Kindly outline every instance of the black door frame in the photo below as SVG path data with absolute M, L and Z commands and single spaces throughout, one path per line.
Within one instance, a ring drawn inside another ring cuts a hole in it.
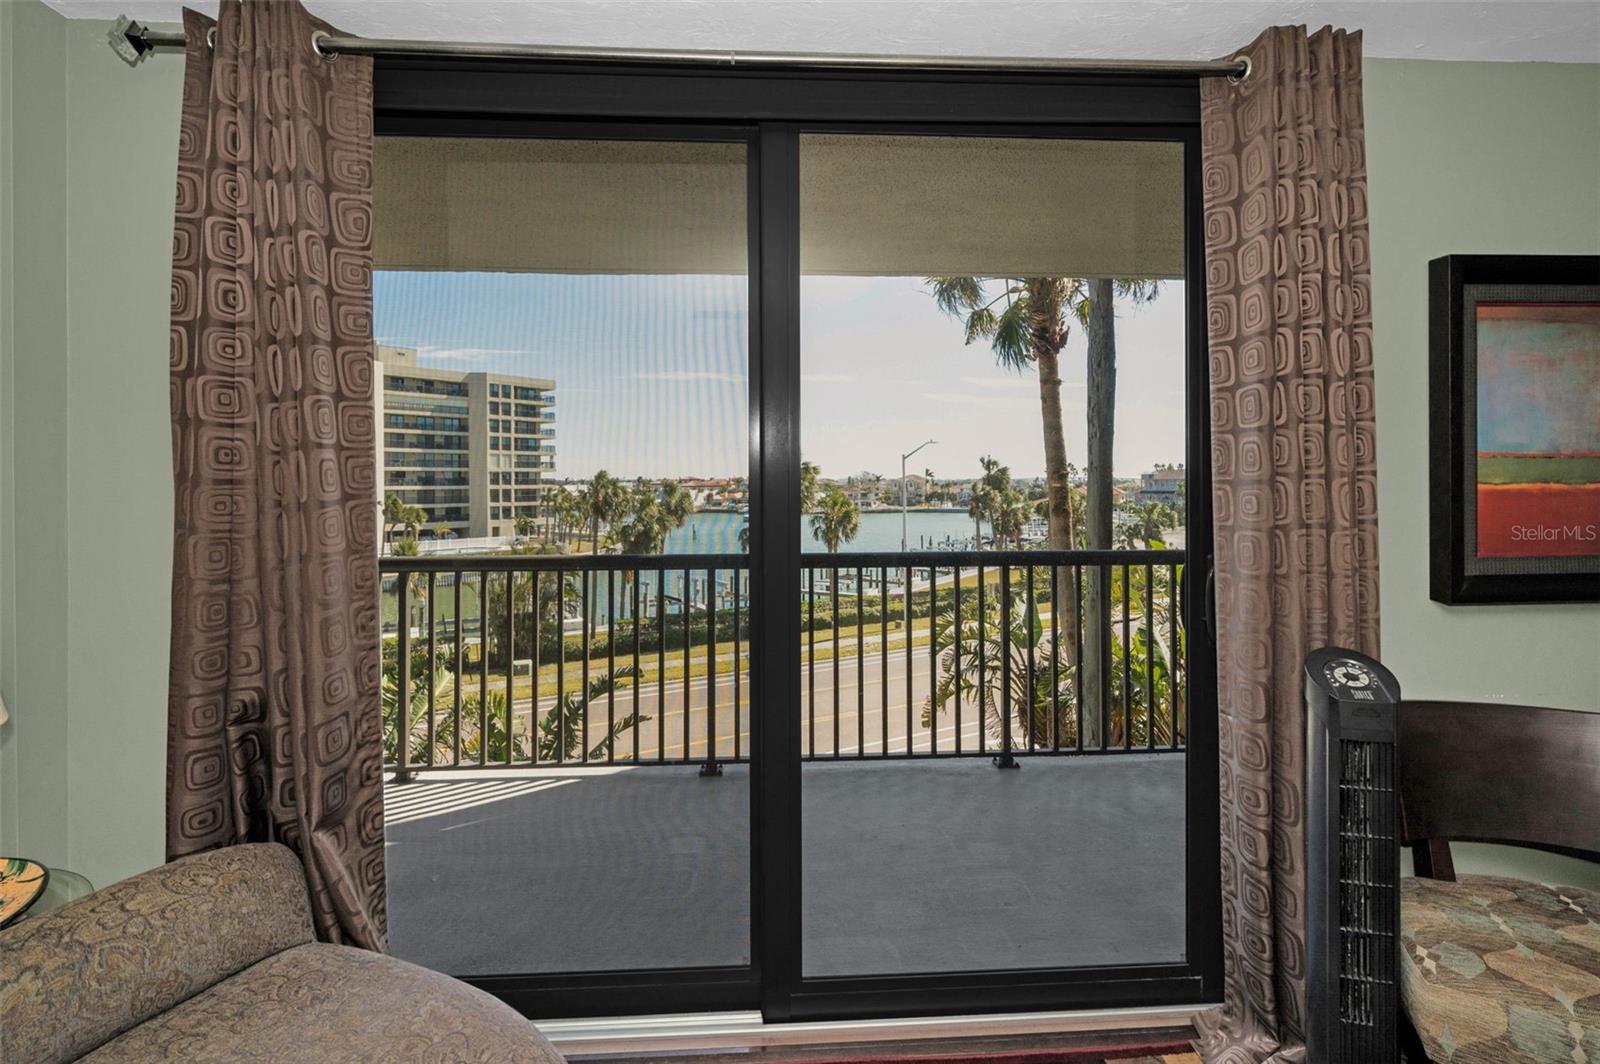
M 1191 77 L 1099 77 L 1002 72 L 696 69 L 525 61 L 378 56 L 375 63 L 374 128 L 379 136 L 564 137 L 733 142 L 747 145 L 750 290 L 751 704 L 767 707 L 751 720 L 751 964 L 744 966 L 470 977 L 470 981 L 534 1018 L 759 1008 L 768 1021 L 833 1019 L 1203 1003 L 1221 998 L 1221 955 L 1214 644 L 1204 593 L 1212 550 L 1208 381 L 1200 182 L 1198 81 Z M 1187 959 L 1181 963 L 1109 967 L 814 978 L 801 977 L 799 728 L 764 728 L 759 719 L 798 721 L 801 689 L 799 655 L 775 650 L 799 645 L 800 510 L 799 136 L 813 131 L 1161 140 L 1184 145 L 1188 423 L 1187 548 L 1183 594 L 1189 653 L 1189 723 L 1186 797 Z

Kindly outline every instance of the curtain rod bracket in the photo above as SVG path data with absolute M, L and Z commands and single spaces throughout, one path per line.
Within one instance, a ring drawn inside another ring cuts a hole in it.
M 149 39 L 147 26 L 124 15 L 117 18 L 107 36 L 112 50 L 131 67 L 137 67 L 158 45 Z

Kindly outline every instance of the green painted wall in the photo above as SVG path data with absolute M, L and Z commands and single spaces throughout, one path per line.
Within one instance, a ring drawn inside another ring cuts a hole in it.
M 3 252 L 14 262 L 0 293 L 0 686 L 15 719 L 0 732 L 0 851 L 25 852 L 78 869 L 100 884 L 161 861 L 171 499 L 166 378 L 167 285 L 181 58 L 167 52 L 130 71 L 105 47 L 103 22 L 64 20 L 33 0 L 0 3 L 3 199 Z M 1445 252 L 1600 252 L 1600 67 L 1370 60 L 1365 73 L 1377 353 L 1385 657 L 1413 696 L 1485 698 L 1600 709 L 1600 606 L 1447 609 L 1428 602 L 1426 587 L 1426 261 Z M 1544 876 L 1600 882 L 1591 870 L 1547 857 L 1512 854 L 1513 867 Z M 1462 864 L 1493 868 L 1503 853 L 1474 849 Z
M 1600 711 L 1600 605 L 1442 607 L 1428 598 L 1427 343 L 1427 262 L 1448 253 L 1600 253 L 1600 65 L 1462 63 L 1369 60 L 1364 68 L 1377 381 L 1382 635 L 1383 655 L 1409 697 L 1479 699 Z M 1459 846 L 1458 867 L 1468 871 L 1506 871 L 1600 888 L 1600 867 L 1523 850 Z M 1515 772 L 1516 765 L 1490 765 L 1485 770 Z
M 100 885 L 160 862 L 163 855 L 164 731 L 169 599 L 171 496 L 166 370 L 168 284 L 181 57 L 161 57 L 131 71 L 105 45 L 103 22 L 66 20 L 34 0 L 4 3 L 10 143 L 8 183 L 13 209 L 7 236 L 11 314 L 0 378 L 7 430 L 0 440 L 0 508 L 6 581 L 0 612 L 0 686 L 14 718 L 0 733 L 0 850 L 23 853 L 80 871 Z
M 15 51 L 14 6 L 0 3 L 0 701 L 13 698 L 10 618 L 14 601 L 14 557 L 12 553 L 10 479 L 5 474 L 12 448 L 12 353 L 14 346 L 14 275 L 13 254 L 15 165 L 14 160 L 14 95 L 12 86 L 13 56 Z M 17 815 L 15 754 L 12 739 L 13 729 L 0 724 L 0 852 L 10 852 L 18 830 Z
M 6 5 L 10 213 L 8 289 L 11 317 L 5 332 L 5 493 L 5 615 L 0 625 L 4 638 L 2 687 L 13 718 L 0 734 L 4 748 L 7 849 L 52 862 L 69 858 L 68 771 L 66 617 L 66 467 L 62 459 L 66 446 L 67 200 L 62 186 L 66 163 L 65 20 L 38 3 Z

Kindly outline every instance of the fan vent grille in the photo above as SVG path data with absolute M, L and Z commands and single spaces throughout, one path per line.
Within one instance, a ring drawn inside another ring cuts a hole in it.
M 1377 1060 L 1396 1043 L 1395 1018 L 1384 1002 L 1393 1000 L 1397 974 L 1395 930 L 1398 920 L 1396 794 L 1396 749 L 1394 744 L 1345 740 L 1339 743 L 1340 766 L 1338 824 L 1338 911 L 1341 960 L 1339 982 L 1341 1060 Z

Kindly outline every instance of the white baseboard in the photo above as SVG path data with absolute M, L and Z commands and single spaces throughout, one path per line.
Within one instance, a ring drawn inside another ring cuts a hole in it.
M 830 1021 L 766 1024 L 755 1011 L 540 1021 L 538 1026 L 564 1055 L 577 1056 L 745 1049 L 825 1043 L 995 1037 L 1190 1026 L 1194 1016 L 1211 1005 L 1062 1012 L 1046 1012 L 846 1021 Z

